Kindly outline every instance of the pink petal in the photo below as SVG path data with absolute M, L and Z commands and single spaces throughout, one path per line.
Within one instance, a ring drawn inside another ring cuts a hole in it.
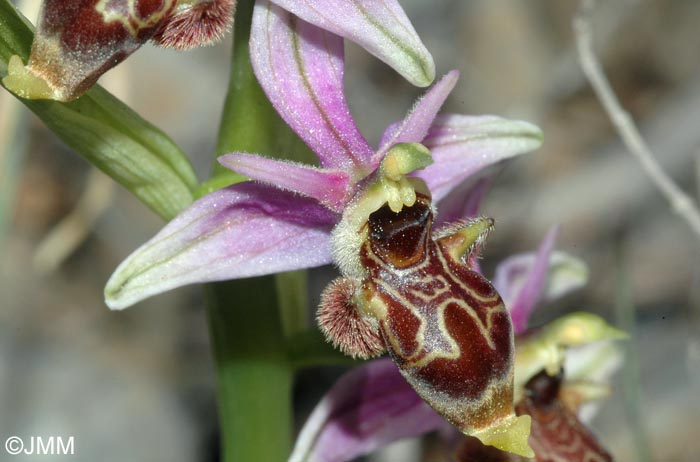
M 588 281 L 589 272 L 586 264 L 581 260 L 564 252 L 559 251 L 555 251 L 551 254 L 550 261 L 549 277 L 546 290 L 544 296 L 546 300 L 554 300 L 584 286 Z
M 438 208 L 437 225 L 458 221 L 478 216 L 481 205 L 486 195 L 489 191 L 499 171 L 490 171 L 486 174 L 482 174 L 476 175 L 468 179 L 454 189 L 439 203 Z
M 421 41 L 402 8 L 396 0 L 272 0 L 278 5 L 288 10 L 308 22 L 355 42 L 372 54 L 387 63 L 410 82 L 418 86 L 428 86 L 435 78 L 435 67 L 432 57 Z
M 527 328 L 528 320 L 536 305 L 539 301 L 546 286 L 550 264 L 550 258 L 558 232 L 558 227 L 552 227 L 541 243 L 533 264 L 528 267 L 513 265 L 507 260 L 500 264 L 493 280 L 493 284 L 503 299 L 506 307 L 511 315 L 515 334 L 522 334 Z
M 219 157 L 219 162 L 224 166 L 241 174 L 258 181 L 264 182 L 282 189 L 286 189 L 315 199 L 337 212 L 341 213 L 349 194 L 350 179 L 348 174 L 342 171 L 316 168 L 311 166 L 242 153 L 232 153 Z
M 350 169 L 364 167 L 374 152 L 358 129 L 351 115 L 344 96 L 343 76 L 344 70 L 343 42 L 340 37 L 307 23 L 276 6 L 261 0 L 255 6 L 250 42 L 251 58 L 256 76 L 273 105 L 285 121 L 317 154 L 323 167 Z
M 329 233 L 338 217 L 316 201 L 255 183 L 241 183 L 212 193 L 198 200 L 164 227 L 157 235 L 129 256 L 116 270 L 108 282 L 105 291 L 106 302 L 111 309 L 122 309 L 150 296 L 187 284 L 255 276 L 322 265 L 330 262 Z
M 408 384 L 390 359 L 386 358 L 366 363 L 341 377 L 316 407 L 303 427 L 289 461 L 294 462 L 337 462 L 348 461 L 377 449 L 399 439 L 423 434 L 445 425 L 444 419 L 423 402 Z
M 421 143 L 426 136 L 439 110 L 456 84 L 459 77 L 459 71 L 453 70 L 448 73 L 418 100 L 402 121 L 390 125 L 384 133 L 380 142 L 380 147 L 373 159 L 373 166 L 377 165 L 392 146 L 398 143 Z
M 434 160 L 433 164 L 418 172 L 418 176 L 426 181 L 435 201 L 439 201 L 451 190 L 471 175 L 484 168 L 497 162 L 538 148 L 542 142 L 542 132 L 535 126 L 526 122 L 508 120 L 493 116 L 440 115 L 436 119 L 423 143 L 431 150 Z
M 540 296 L 540 302 L 554 300 L 584 286 L 588 279 L 588 269 L 584 262 L 573 256 L 561 251 L 552 251 L 549 256 L 546 284 Z M 512 305 L 539 262 L 539 256 L 534 251 L 511 256 L 500 263 L 497 268 L 494 279 L 494 285 L 502 296 L 507 306 Z

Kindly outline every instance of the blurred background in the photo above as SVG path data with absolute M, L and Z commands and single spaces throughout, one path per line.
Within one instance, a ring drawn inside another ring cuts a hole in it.
M 483 260 L 486 273 L 491 274 L 496 262 L 510 254 L 532 250 L 552 225 L 562 225 L 557 248 L 582 258 L 590 267 L 589 286 L 537 311 L 535 325 L 565 312 L 582 309 L 594 311 L 631 334 L 624 365 L 613 381 L 614 391 L 594 421 L 594 427 L 618 461 L 688 462 L 700 460 L 700 258 L 700 240 L 672 210 L 624 147 L 578 66 L 571 23 L 578 2 L 571 0 L 401 0 L 402 4 L 437 63 L 439 75 L 456 67 L 462 75 L 444 110 L 469 114 L 494 114 L 536 122 L 545 132 L 544 148 L 512 161 L 498 179 L 482 210 L 498 221 Z M 77 461 L 217 461 L 217 423 L 213 376 L 201 293 L 197 287 L 183 288 L 146 301 L 124 312 L 110 312 L 103 303 L 102 287 L 119 262 L 162 227 L 162 221 L 70 150 L 4 91 L 0 101 L 0 435 L 74 435 Z M 596 50 L 617 94 L 637 122 L 661 165 L 687 193 L 698 199 L 700 182 L 700 2 L 693 0 L 620 0 L 600 2 L 593 17 Z M 219 46 L 181 54 L 145 46 L 100 82 L 169 134 L 189 155 L 203 180 L 209 173 L 228 74 L 230 37 Z M 401 118 L 421 91 L 411 87 L 390 69 L 352 44 L 346 45 L 348 102 L 364 134 L 375 144 L 386 124 Z M 343 369 L 323 368 L 300 373 L 296 389 L 298 425 Z M 440 461 L 446 458 L 430 440 L 401 442 L 366 460 L 391 462 Z M 335 273 L 331 267 L 312 270 L 312 281 L 326 281 Z M 39 0 L 23 2 L 25 14 L 35 19 Z M 317 302 L 320 283 L 310 285 L 312 302 Z

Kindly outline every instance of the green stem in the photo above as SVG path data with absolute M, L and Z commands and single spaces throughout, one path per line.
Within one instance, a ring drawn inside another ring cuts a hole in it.
M 317 162 L 316 157 L 297 135 L 282 121 L 259 85 L 251 67 L 248 45 L 253 0 L 239 0 L 234 27 L 234 44 L 228 93 L 225 101 L 217 147 L 217 151 L 219 155 L 234 151 L 262 154 L 267 156 L 282 158 L 309 163 Z M 235 175 L 219 164 L 214 163 L 214 176 L 227 175 Z
M 222 444 L 222 462 L 285 461 L 291 448 L 292 428 L 291 390 L 293 375 L 278 304 L 278 288 L 273 276 L 213 284 L 208 287 L 208 312 L 212 342 L 218 375 L 217 382 Z M 249 58 L 248 45 L 254 0 L 239 0 L 235 20 L 234 43 L 229 86 L 223 113 L 217 149 L 218 155 L 234 151 L 242 151 L 272 155 L 279 151 L 281 140 L 293 140 L 288 129 L 276 114 L 254 76 Z M 220 186 L 238 180 L 234 173 L 221 169 L 216 162 L 212 184 Z
M 291 439 L 291 397 L 292 373 L 287 356 L 276 304 L 274 280 L 268 277 L 213 284 L 208 287 L 208 308 L 210 329 L 218 375 L 219 416 L 221 425 L 222 462 L 274 461 L 285 461 L 289 454 Z
M 309 315 L 309 302 L 307 294 L 308 286 L 307 282 L 308 275 L 306 270 L 299 270 L 275 275 L 276 287 L 282 324 L 285 336 L 289 337 L 293 335 L 306 330 L 310 324 Z

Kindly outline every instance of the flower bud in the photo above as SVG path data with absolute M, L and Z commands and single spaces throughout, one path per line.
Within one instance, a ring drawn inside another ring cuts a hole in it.
M 590 461 L 609 462 L 613 460 L 611 456 L 604 447 L 600 444 L 595 436 L 577 417 L 575 410 L 569 409 L 564 403 L 562 395 L 563 374 L 561 370 L 553 376 L 543 370 L 531 378 L 525 386 L 526 391 L 524 397 L 517 405 L 517 413 L 531 415 L 533 423 L 530 441 L 536 455 L 535 460 L 544 462 L 548 461 L 565 460 L 573 462 L 586 462 Z
M 78 97 L 92 86 L 102 74 L 118 64 L 152 38 L 161 45 L 184 49 L 211 43 L 222 35 L 230 23 L 235 0 L 77 0 L 46 0 L 43 4 L 28 63 L 24 67 L 19 57 L 11 57 L 8 75 L 3 81 L 6 87 L 21 97 L 31 99 L 50 99 L 66 102 Z

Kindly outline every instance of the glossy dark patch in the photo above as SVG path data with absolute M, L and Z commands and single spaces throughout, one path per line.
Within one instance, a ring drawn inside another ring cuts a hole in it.
M 404 267 L 412 264 L 421 259 L 425 250 L 425 245 L 430 229 L 431 211 L 428 204 L 418 201 L 413 207 L 403 207 L 399 213 L 395 213 L 386 205 L 370 215 L 368 220 L 370 241 L 374 253 L 398 267 Z

